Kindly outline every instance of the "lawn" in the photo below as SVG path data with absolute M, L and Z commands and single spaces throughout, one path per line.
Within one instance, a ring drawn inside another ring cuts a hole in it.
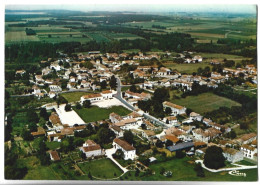
M 123 173 L 120 168 L 115 165 L 110 159 L 99 159 L 101 160 L 89 161 L 91 162 L 78 163 L 78 165 L 85 174 L 87 174 L 90 172 L 92 176 L 103 179 L 109 179 L 117 177 Z
M 224 172 L 214 173 L 204 170 L 205 174 L 205 178 L 197 177 L 195 172 L 194 169 L 193 159 L 188 157 L 184 157 L 186 158 L 179 159 L 175 158 L 169 161 L 158 163 L 153 164 L 149 166 L 154 172 L 155 170 L 155 174 L 148 176 L 142 176 L 142 172 L 138 177 L 135 177 L 135 172 L 129 172 L 126 173 L 121 179 L 132 180 L 153 181 L 256 181 L 257 179 L 257 169 L 245 170 L 241 170 L 241 172 L 244 172 L 248 175 L 245 177 L 238 177 L 229 175 L 228 172 Z M 168 178 L 160 174 L 160 170 L 163 166 L 167 172 L 168 170 L 172 171 L 173 176 Z M 129 173 L 132 175 L 130 176 L 129 177 Z M 126 178 L 127 175 L 127 179 Z
M 84 92 L 71 92 L 67 93 L 64 93 L 60 95 L 62 96 L 69 102 L 81 101 L 80 100 L 81 96 L 89 94 L 90 93 Z
M 47 147 L 48 148 L 52 150 L 54 150 L 58 148 L 59 148 L 61 143 L 59 142 L 51 141 L 53 142 L 45 142 Z
M 86 108 L 78 109 L 74 108 L 74 109 L 77 113 L 86 123 L 91 122 L 107 119 L 109 118 L 109 114 L 113 112 L 114 112 L 122 116 L 129 114 L 130 112 L 129 110 L 121 106 L 114 106 L 110 108 L 100 108 L 96 106 L 92 106 L 91 108 Z
M 215 110 L 222 106 L 229 107 L 229 108 L 233 106 L 242 106 L 239 103 L 224 97 L 219 96 L 212 93 L 204 93 L 197 96 L 189 96 L 185 98 L 177 99 L 171 99 L 171 102 L 176 104 L 179 105 L 184 106 L 188 108 L 190 108 L 194 111 L 201 114 Z
M 165 66 L 174 70 L 175 69 L 180 72 L 183 73 L 192 74 L 193 72 L 197 72 L 197 70 L 199 67 L 204 68 L 207 66 L 209 66 L 211 69 L 211 65 L 207 63 L 203 62 L 202 63 L 190 64 L 178 64 L 173 62 L 163 63 L 164 66 L 165 64 Z

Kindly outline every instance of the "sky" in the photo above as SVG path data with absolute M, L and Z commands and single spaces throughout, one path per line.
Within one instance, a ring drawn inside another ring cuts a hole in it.
M 6 4 L 5 9 L 20 10 L 34 10 L 55 9 L 77 10 L 84 11 L 124 11 L 147 12 L 214 12 L 245 13 L 256 13 L 256 5 L 250 4 L 252 5 L 244 4 L 188 4 L 65 4 L 58 4 L 30 5 L 31 4 L 23 5 L 19 5 L 15 4 L 11 5 Z

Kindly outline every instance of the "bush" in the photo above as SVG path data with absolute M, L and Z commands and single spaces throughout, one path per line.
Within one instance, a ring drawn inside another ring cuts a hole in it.
M 70 104 L 66 104 L 65 109 L 66 112 L 71 111 L 71 105 Z

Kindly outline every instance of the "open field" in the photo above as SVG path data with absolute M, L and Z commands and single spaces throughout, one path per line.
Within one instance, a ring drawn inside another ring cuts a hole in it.
M 218 96 L 212 93 L 204 93 L 197 96 L 189 96 L 185 98 L 171 100 L 172 103 L 190 108 L 194 111 L 201 114 L 215 110 L 222 106 L 229 107 L 229 108 L 233 106 L 240 106 L 242 105 L 234 101 L 224 97 Z
M 78 163 L 78 165 L 85 174 L 91 173 L 91 175 L 102 179 L 109 179 L 117 177 L 123 173 L 120 168 L 115 165 L 110 159 L 101 159 L 99 160 L 92 161 L 90 162 Z
M 159 180 L 164 181 L 256 181 L 257 179 L 257 169 L 243 170 L 240 171 L 246 173 L 247 177 L 239 177 L 233 176 L 228 174 L 228 172 L 224 172 L 214 173 L 204 170 L 205 174 L 205 177 L 197 177 L 195 172 L 193 163 L 192 158 L 186 157 L 181 159 L 173 158 L 172 160 L 164 162 L 158 163 L 153 164 L 149 166 L 155 173 L 155 174 L 148 176 L 144 176 L 140 175 L 137 177 L 135 177 L 135 172 L 129 172 L 126 173 L 123 177 L 123 179 L 125 179 L 126 175 L 128 180 L 136 180 L 157 181 Z M 163 166 L 167 172 L 168 170 L 172 171 L 172 177 L 166 177 L 160 174 L 160 171 Z M 132 175 L 130 176 L 129 177 L 129 173 Z
M 165 64 L 165 66 L 174 70 L 175 69 L 180 72 L 183 73 L 192 74 L 193 72 L 197 72 L 197 69 L 201 67 L 202 68 L 206 68 L 204 67 L 209 66 L 211 69 L 211 65 L 210 64 L 205 62 L 192 64 L 178 64 L 173 62 L 169 62 L 167 63 L 163 63 L 164 66 Z
M 22 42 L 35 41 L 39 41 L 39 38 L 36 36 L 30 35 L 32 36 L 27 36 L 25 32 L 26 31 L 14 31 L 10 32 L 6 32 L 5 35 L 5 42 Z
M 78 109 L 74 108 L 74 109 L 77 113 L 86 123 L 91 122 L 107 119 L 109 118 L 109 114 L 113 112 L 114 112 L 122 116 L 129 114 L 130 112 L 129 110 L 121 106 L 114 106 L 110 108 L 106 109 L 107 108 L 100 108 L 96 106 L 92 106 L 91 108 L 86 108 Z
M 62 96 L 69 102 L 81 101 L 80 100 L 81 96 L 89 94 L 90 93 L 84 92 L 70 92 L 68 93 L 62 93 L 61 96 Z
M 92 39 L 97 41 L 98 42 L 104 42 L 102 41 L 106 42 L 111 40 L 106 37 L 101 33 L 97 32 L 92 32 L 94 33 L 85 33 L 89 36 L 88 37 L 92 38 Z

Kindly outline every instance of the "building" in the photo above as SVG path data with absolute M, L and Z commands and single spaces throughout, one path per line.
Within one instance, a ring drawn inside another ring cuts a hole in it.
M 199 114 L 194 112 L 191 112 L 190 115 L 190 120 L 197 121 L 201 121 L 202 119 L 204 117 Z
M 182 142 L 184 143 L 180 143 L 172 146 L 168 146 L 167 149 L 172 152 L 180 150 L 188 150 L 192 148 L 194 148 L 194 143 L 192 142 Z
M 111 90 L 105 90 L 107 91 L 103 91 L 102 90 L 101 95 L 103 98 L 104 99 L 108 99 L 112 98 L 113 95 Z
M 50 157 L 51 160 L 54 161 L 60 161 L 60 159 L 59 155 L 57 151 L 49 151 Z
M 137 120 L 135 118 L 132 118 L 128 119 L 124 119 L 118 122 L 117 122 L 113 124 L 121 128 L 122 129 L 129 129 L 127 127 L 131 125 L 134 126 L 132 125 L 137 125 Z
M 253 159 L 255 154 L 257 153 L 257 149 L 253 147 L 246 144 L 243 144 L 240 149 L 240 151 L 244 152 L 243 153 L 243 156 L 247 158 Z
M 123 151 L 124 155 L 124 160 L 128 160 L 129 159 L 134 160 L 134 159 L 136 156 L 136 149 L 131 145 L 129 143 L 118 138 L 115 138 L 113 141 L 113 148 L 117 150 L 117 149 L 121 149 Z
M 92 140 L 87 140 L 86 142 L 85 140 L 85 144 L 84 142 L 82 147 L 80 147 L 80 151 L 81 151 L 85 154 L 87 158 L 90 157 L 98 156 L 102 155 L 102 150 L 99 144 L 97 144 Z
M 178 124 L 178 121 L 176 117 L 174 116 L 170 116 L 163 118 L 163 120 L 166 124 L 169 124 L 173 126 Z M 167 122 L 168 119 L 168 123 Z
M 167 107 L 171 108 L 172 114 L 172 115 L 176 115 L 174 116 L 181 114 L 185 114 L 186 112 L 186 108 L 172 103 L 167 101 L 165 101 L 164 103 L 163 101 L 163 106 L 165 110 Z
M 243 160 L 243 152 L 232 148 L 223 148 L 223 155 L 226 159 L 228 161 L 232 163 L 237 162 Z
M 124 119 L 119 115 L 113 112 L 111 114 L 110 112 L 109 119 L 110 119 L 112 123 L 116 123 Z
M 116 134 L 116 137 L 123 137 L 123 130 L 119 127 L 115 125 L 113 125 L 109 128 Z
M 103 98 L 101 94 L 90 94 L 82 96 L 80 100 L 81 102 L 82 103 L 87 100 L 88 100 L 92 103 L 93 102 L 101 101 Z

